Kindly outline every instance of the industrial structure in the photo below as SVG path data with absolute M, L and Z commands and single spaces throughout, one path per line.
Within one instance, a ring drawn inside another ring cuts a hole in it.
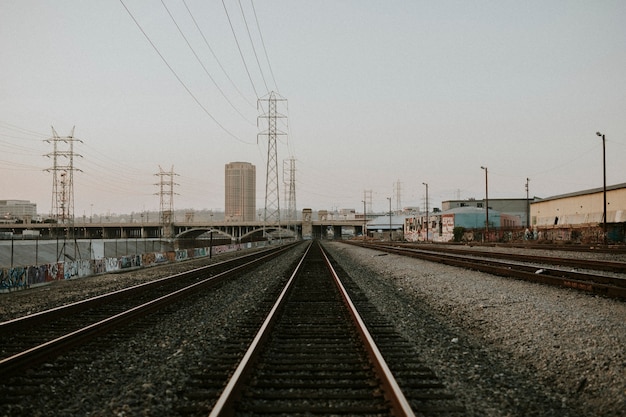
M 531 203 L 531 223 L 539 238 L 554 240 L 601 242 L 606 239 L 610 242 L 624 242 L 626 233 L 626 182 L 610 186 L 585 190 L 536 200 Z
M 527 219 L 529 218 L 530 209 L 530 205 L 533 201 L 537 201 L 539 197 L 534 197 L 531 199 L 515 198 L 511 199 L 497 198 L 491 198 L 488 200 L 490 215 L 491 215 L 492 210 L 509 215 L 519 217 L 522 227 L 528 227 Z M 469 198 L 471 199 L 459 200 L 447 200 L 442 202 L 442 211 L 446 211 L 451 209 L 467 207 L 471 207 L 480 208 L 484 210 L 486 206 L 486 201 L 483 199 L 479 199 Z M 498 222 L 492 222 L 490 219 L 490 224 L 498 224 Z M 485 211 L 483 211 L 483 216 L 485 215 Z
M 272 91 L 265 97 L 258 100 L 258 106 L 262 112 L 258 118 L 267 120 L 267 129 L 259 133 L 258 137 L 267 137 L 267 161 L 265 199 L 264 212 L 263 219 L 264 223 L 276 223 L 280 225 L 280 201 L 277 150 L 277 137 L 283 135 L 287 134 L 278 127 L 278 121 L 287 117 L 278 111 L 278 107 L 279 103 L 283 103 L 287 101 L 277 93 Z
M 82 156 L 74 152 L 74 142 L 83 142 L 74 137 L 74 127 L 68 136 L 62 137 L 58 135 L 54 128 L 52 129 L 53 136 L 45 141 L 53 145 L 53 152 L 45 155 L 53 160 L 53 166 L 47 169 L 46 172 L 51 172 L 53 176 L 52 191 L 52 202 L 50 218 L 54 219 L 56 223 L 67 225 L 71 231 L 74 220 L 74 192 L 73 181 L 74 171 L 81 171 L 74 166 L 74 158 Z
M 172 223 L 174 222 L 174 195 L 176 194 L 174 191 L 174 186 L 179 184 L 174 182 L 174 176 L 179 175 L 174 172 L 173 165 L 168 172 L 159 166 L 159 173 L 154 174 L 160 178 L 159 182 L 155 184 L 159 187 L 159 191 L 155 194 L 159 196 L 160 200 L 160 221 L 162 225 L 164 233 L 164 237 L 168 238 L 172 237 L 170 232 Z
M 256 206 L 256 167 L 252 164 L 248 162 L 232 162 L 225 165 L 225 220 L 233 222 L 246 222 L 255 220 Z

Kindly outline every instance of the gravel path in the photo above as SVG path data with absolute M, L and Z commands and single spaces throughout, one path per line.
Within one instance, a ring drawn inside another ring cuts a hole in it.
M 460 396 L 468 409 L 468 416 L 622 416 L 626 415 L 626 303 L 585 294 L 576 291 L 554 288 L 418 260 L 392 255 L 339 243 L 327 243 L 335 258 L 367 292 L 380 311 L 391 317 L 401 331 L 419 347 L 425 361 L 436 364 L 435 369 L 450 388 Z

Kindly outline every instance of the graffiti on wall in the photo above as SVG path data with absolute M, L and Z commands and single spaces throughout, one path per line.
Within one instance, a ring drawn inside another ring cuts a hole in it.
M 6 268 L 0 269 L 0 292 L 5 292 L 28 288 L 35 285 L 40 285 L 51 282 L 117 271 L 124 268 L 152 266 L 161 263 L 183 261 L 183 260 L 208 256 L 211 249 L 207 247 L 166 252 L 153 252 L 136 255 L 111 258 L 105 258 L 62 262 L 33 266 Z M 223 245 L 212 247 L 214 254 L 224 253 L 241 250 L 243 245 Z M 245 247 L 252 247 L 248 243 Z

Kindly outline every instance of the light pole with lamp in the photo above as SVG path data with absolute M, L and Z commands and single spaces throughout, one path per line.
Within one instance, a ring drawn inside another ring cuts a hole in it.
M 485 197 L 486 215 L 486 219 L 485 223 L 486 229 L 486 235 L 485 237 L 488 242 L 489 240 L 489 210 L 488 189 L 488 168 L 484 166 L 480 166 L 482 167 L 480 168 L 485 170 Z
M 605 245 L 607 242 L 607 209 L 606 186 L 606 163 L 605 140 L 605 135 L 600 132 L 596 132 L 597 136 L 602 137 L 603 155 L 603 241 Z
M 388 197 L 389 205 L 389 237 L 390 243 L 392 240 L 392 218 L 391 201 L 391 197 Z
M 428 235 L 429 229 L 429 216 L 428 197 L 428 185 L 427 183 L 423 183 L 424 186 L 425 184 L 426 190 L 426 240 L 427 243 L 428 241 L 429 233 Z

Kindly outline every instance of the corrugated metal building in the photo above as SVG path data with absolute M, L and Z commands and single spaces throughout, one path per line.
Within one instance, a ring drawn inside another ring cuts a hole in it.
M 556 240 L 601 240 L 603 232 L 604 193 L 602 187 L 550 197 L 531 202 L 531 223 L 534 230 L 542 234 L 541 238 L 546 238 Z M 624 231 L 626 219 L 626 182 L 617 185 L 607 186 L 606 196 L 607 200 L 607 226 L 609 239 L 613 241 L 624 241 Z

